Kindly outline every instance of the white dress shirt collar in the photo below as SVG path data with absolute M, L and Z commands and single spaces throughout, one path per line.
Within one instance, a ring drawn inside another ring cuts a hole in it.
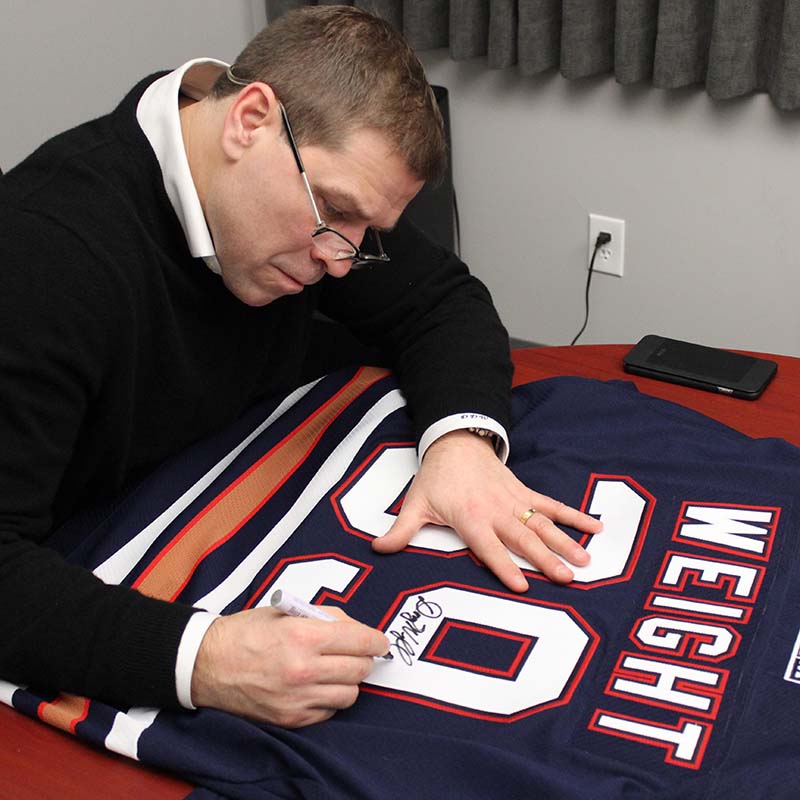
M 201 99 L 207 95 L 219 74 L 227 68 L 228 64 L 217 60 L 204 58 L 190 60 L 172 72 L 155 81 L 146 89 L 137 106 L 137 120 L 155 153 L 161 169 L 166 192 L 183 229 L 191 255 L 203 259 L 215 273 L 221 272 L 210 233 L 191 174 L 183 140 L 179 114 L 179 95 L 183 94 L 195 100 Z

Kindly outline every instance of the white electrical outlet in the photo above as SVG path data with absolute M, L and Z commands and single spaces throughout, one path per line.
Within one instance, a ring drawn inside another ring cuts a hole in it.
M 600 247 L 595 258 L 593 270 L 621 277 L 624 273 L 625 223 L 622 219 L 612 218 L 595 214 L 589 214 L 589 232 L 587 270 L 593 253 L 598 234 L 604 231 L 610 234 L 612 238 L 610 242 Z

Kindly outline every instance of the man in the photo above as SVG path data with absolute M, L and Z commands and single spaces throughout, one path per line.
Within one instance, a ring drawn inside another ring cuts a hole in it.
M 340 623 L 290 619 L 261 608 L 221 617 L 102 583 L 87 572 L 70 566 L 41 544 L 54 529 L 90 506 L 112 499 L 169 455 L 235 419 L 256 399 L 296 384 L 316 308 L 346 324 L 365 342 L 379 346 L 399 376 L 420 437 L 421 467 L 393 529 L 374 546 L 385 553 L 400 550 L 425 522 L 451 525 L 507 587 L 522 592 L 528 585 L 505 548 L 525 556 L 556 581 L 568 581 L 572 573 L 555 553 L 579 565 L 589 556 L 552 521 L 596 533 L 599 522 L 519 484 L 495 453 L 505 454 L 510 372 L 506 337 L 486 291 L 454 256 L 434 246 L 400 216 L 409 201 L 442 167 L 441 121 L 421 67 L 399 35 L 383 22 L 351 7 L 317 7 L 285 16 L 262 31 L 231 66 L 202 59 L 140 82 L 112 114 L 54 138 L 0 181 L 0 361 L 4 391 L 0 423 L 0 600 L 3 612 L 0 676 L 18 682 L 92 696 L 120 705 L 211 706 L 291 727 L 316 722 L 353 703 L 374 656 L 387 652 L 384 635 L 343 616 Z

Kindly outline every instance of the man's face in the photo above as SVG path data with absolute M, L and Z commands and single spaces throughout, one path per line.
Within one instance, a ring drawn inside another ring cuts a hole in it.
M 226 287 L 238 298 L 250 306 L 263 306 L 285 295 L 298 293 L 324 276 L 342 277 L 351 269 L 351 261 L 325 260 L 310 238 L 315 226 L 315 216 L 287 138 L 267 128 L 245 155 L 227 170 L 224 180 L 219 180 L 207 198 L 206 213 Z M 351 132 L 341 149 L 333 150 L 311 145 L 299 148 L 322 220 L 359 245 L 367 227 L 390 230 L 423 183 L 410 174 L 401 158 L 392 152 L 383 135 L 369 128 Z M 392 269 L 391 263 L 376 268 Z

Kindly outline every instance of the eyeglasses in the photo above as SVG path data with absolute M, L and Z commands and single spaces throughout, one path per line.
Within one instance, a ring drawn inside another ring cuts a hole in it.
M 365 252 L 340 232 L 329 226 L 321 219 L 287 115 L 283 104 L 279 105 L 287 136 L 315 216 L 316 228 L 310 235 L 318 250 L 327 258 L 334 260 L 352 260 L 352 269 L 365 268 L 375 263 L 386 263 L 391 259 L 384 251 L 378 231 L 373 228 L 367 228 L 365 236 L 370 233 L 377 249 L 377 254 Z
M 389 262 L 390 258 L 384 251 L 378 231 L 373 228 L 366 228 L 365 237 L 370 234 L 378 254 L 364 251 L 340 232 L 329 226 L 322 220 L 310 186 L 294 135 L 283 104 L 278 103 L 289 143 L 314 213 L 316 225 L 311 237 L 317 249 L 327 258 L 333 260 L 352 260 L 352 269 L 356 270 L 376 264 Z M 251 83 L 238 78 L 229 67 L 226 72 L 228 80 L 238 85 L 246 86 Z

